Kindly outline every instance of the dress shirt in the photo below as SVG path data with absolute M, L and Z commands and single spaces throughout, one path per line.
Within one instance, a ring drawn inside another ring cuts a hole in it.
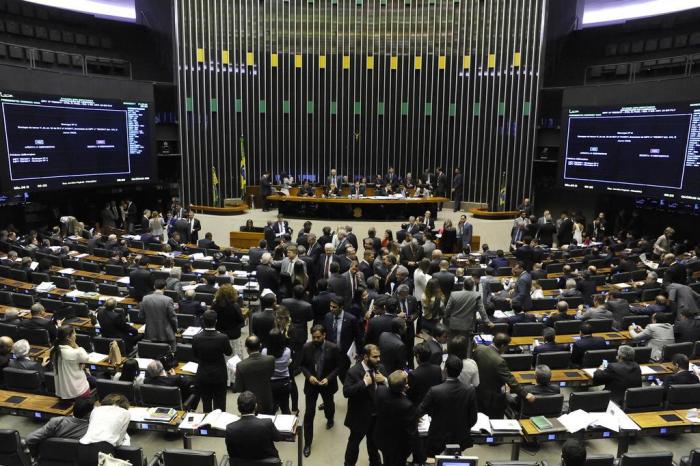
M 130 438 L 126 432 L 131 418 L 129 411 L 117 406 L 111 405 L 95 407 L 90 416 L 90 420 L 87 432 L 80 440 L 80 443 L 86 445 L 101 442 L 107 442 L 116 447 L 123 445 L 130 445 Z
M 90 387 L 85 373 L 79 365 L 88 362 L 88 355 L 83 347 L 73 348 L 68 345 L 60 345 L 61 354 L 59 362 L 56 368 L 55 387 L 56 396 L 62 399 L 73 399 L 82 395 L 88 391 Z
M 271 380 L 288 379 L 290 375 L 289 371 L 289 367 L 291 358 L 291 350 L 286 346 L 281 357 L 275 359 L 275 363 L 274 370 Z M 267 348 L 263 348 L 260 354 L 267 355 Z
M 335 338 L 334 342 L 340 347 L 341 339 L 341 335 L 342 327 L 343 323 L 344 311 L 342 311 L 336 316 L 334 316 L 333 328 L 335 333 L 334 338 Z
M 286 231 L 285 227 L 284 222 L 278 222 L 279 226 L 280 235 L 282 235 L 286 233 Z

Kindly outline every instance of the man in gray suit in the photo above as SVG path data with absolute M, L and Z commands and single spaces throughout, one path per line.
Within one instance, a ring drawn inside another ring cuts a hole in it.
M 176 334 L 178 326 L 173 299 L 164 295 L 165 284 L 165 280 L 160 279 L 155 281 L 155 292 L 144 297 L 139 306 L 139 318 L 145 321 L 146 325 L 145 335 L 145 339 L 155 342 L 167 342 L 175 351 L 176 343 Z
M 525 269 L 525 264 L 521 261 L 517 261 L 514 265 L 512 270 L 513 274 L 517 279 L 514 286 L 510 291 L 511 295 L 511 303 L 519 304 L 522 310 L 525 311 L 532 309 L 531 289 L 532 285 L 532 280 L 530 274 Z
M 484 308 L 482 297 L 481 293 L 473 291 L 474 285 L 474 281 L 470 276 L 464 279 L 462 290 L 452 292 L 447 303 L 443 320 L 449 331 L 452 336 L 459 335 L 464 335 L 470 340 L 475 327 L 476 312 L 478 312 L 483 322 L 489 326 L 493 326 Z
M 328 290 L 344 299 L 344 308 L 349 310 L 352 305 L 353 298 L 359 289 L 367 288 L 360 276 L 358 279 L 358 262 L 355 258 L 351 263 L 349 270 L 341 274 L 334 272 L 328 281 Z M 331 263 L 331 271 L 333 271 L 336 267 Z
M 257 412 L 260 414 L 274 414 L 273 409 L 273 401 L 271 384 L 271 380 L 275 367 L 275 358 L 270 355 L 263 355 L 260 353 L 261 347 L 260 339 L 256 335 L 251 335 L 244 341 L 249 357 L 237 364 L 233 392 L 240 393 L 246 391 L 250 391 L 256 396 L 257 402 Z

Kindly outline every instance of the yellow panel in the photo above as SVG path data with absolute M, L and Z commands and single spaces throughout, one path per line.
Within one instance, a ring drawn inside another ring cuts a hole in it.
M 391 70 L 397 70 L 398 66 L 398 57 L 396 56 L 392 56 L 390 59 L 390 66 Z
M 438 68 L 442 70 L 444 70 L 446 67 L 446 56 L 442 56 L 442 55 L 438 57 Z
M 319 69 L 325 69 L 326 67 L 326 55 L 319 55 L 318 61 L 319 67 Z
M 298 68 L 302 68 L 303 64 L 303 56 L 300 54 L 296 54 L 295 57 L 295 67 Z
M 519 67 L 521 64 L 521 53 L 519 52 L 515 52 L 513 56 L 513 66 L 515 67 Z
M 466 69 L 470 69 L 471 61 L 471 57 L 470 55 L 467 55 L 463 56 L 463 68 Z
M 420 56 L 415 56 L 414 63 L 415 69 L 417 70 L 421 70 L 422 66 L 422 57 Z
M 253 66 L 255 63 L 255 56 L 253 52 L 247 52 L 246 57 L 246 64 L 249 66 Z
M 366 60 L 367 69 L 370 70 L 374 69 L 374 56 L 367 56 L 367 62 Z
M 203 48 L 198 48 L 196 52 L 196 58 L 197 62 L 199 62 L 203 63 L 205 59 L 205 53 Z
M 229 51 L 227 50 L 222 50 L 221 60 L 222 64 L 229 64 L 230 62 L 230 58 Z
M 496 55 L 494 54 L 489 54 L 488 57 L 488 68 L 495 68 L 496 64 Z
M 344 55 L 342 59 L 342 65 L 343 69 L 349 69 L 350 67 L 350 56 L 348 55 Z
M 278 55 L 277 53 L 273 53 L 270 55 L 270 59 L 271 67 L 278 67 Z

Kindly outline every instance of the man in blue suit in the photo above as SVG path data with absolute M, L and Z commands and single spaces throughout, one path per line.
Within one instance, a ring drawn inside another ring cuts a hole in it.
M 471 253 L 471 244 L 473 233 L 473 226 L 465 219 L 464 223 L 461 223 L 461 226 L 458 226 L 462 231 L 457 233 L 457 237 L 461 237 L 461 250 L 466 253 Z
M 517 261 L 513 267 L 513 274 L 517 279 L 514 287 L 511 291 L 511 306 L 519 305 L 523 311 L 529 311 L 532 307 L 531 290 L 532 280 L 524 265 L 521 261 Z
M 323 326 L 326 331 L 328 341 L 337 344 L 343 355 L 347 354 L 354 342 L 356 350 L 360 349 L 362 344 L 361 333 L 359 323 L 356 317 L 349 312 L 344 312 L 344 300 L 342 296 L 335 295 L 331 298 L 330 305 L 330 311 L 325 316 L 323 320 Z M 339 371 L 339 376 L 342 382 L 350 365 L 350 359 L 344 356 L 344 362 Z

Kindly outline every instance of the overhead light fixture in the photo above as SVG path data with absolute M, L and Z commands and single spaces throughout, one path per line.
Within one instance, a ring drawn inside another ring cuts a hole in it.
M 65 9 L 102 16 L 134 21 L 136 20 L 136 13 L 134 4 L 134 0 L 25 0 L 25 1 L 52 7 Z
M 700 7 L 700 0 L 648 0 L 636 2 L 623 2 L 618 6 L 607 5 L 598 7 L 586 8 L 583 17 L 583 25 L 592 25 L 660 15 Z

